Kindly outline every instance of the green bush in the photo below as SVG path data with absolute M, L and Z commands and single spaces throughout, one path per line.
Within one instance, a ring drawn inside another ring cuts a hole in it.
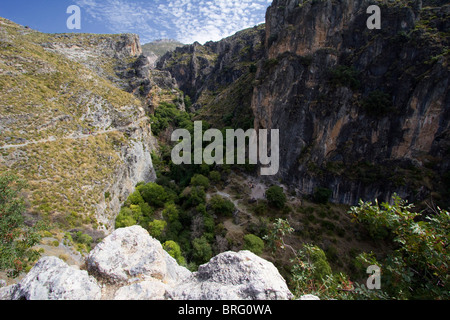
M 193 176 L 191 180 L 191 186 L 197 186 L 202 187 L 206 190 L 209 188 L 210 184 L 210 182 L 208 178 L 201 174 L 197 174 Z
M 151 222 L 150 222 L 148 226 L 148 230 L 150 235 L 154 238 L 160 240 L 162 235 L 165 230 L 167 226 L 167 222 L 165 221 L 159 220 L 155 220 Z
M 171 256 L 177 261 L 179 265 L 183 266 L 187 265 L 186 264 L 185 258 L 182 255 L 180 246 L 175 242 L 173 241 L 166 241 L 163 245 L 164 250 L 168 252 L 170 256 Z
M 116 219 L 115 224 L 115 228 L 117 229 L 130 227 L 136 225 L 137 225 L 137 220 L 134 216 L 132 210 L 128 207 L 123 207 L 120 212 Z
M 392 97 L 388 94 L 380 90 L 377 90 L 370 93 L 362 102 L 362 106 L 366 113 L 374 117 L 382 117 L 387 115 L 393 111 L 393 106 Z
M 179 217 L 179 211 L 175 204 L 171 203 L 169 203 L 165 205 L 165 208 L 162 213 L 163 217 L 165 218 L 167 222 L 172 223 L 178 221 Z
M 254 213 L 258 215 L 263 216 L 267 213 L 268 209 L 267 201 L 258 201 L 258 202 L 253 208 Z
M 226 199 L 219 195 L 215 195 L 210 199 L 209 204 L 214 213 L 218 215 L 227 216 L 232 216 L 235 211 L 235 205 L 230 201 Z
M 8 174 L 0 174 L 0 270 L 6 271 L 8 276 L 14 278 L 27 268 L 40 257 L 40 252 L 32 248 L 41 241 L 41 237 L 39 232 L 45 227 L 41 224 L 31 227 L 26 226 L 23 214 L 25 210 L 24 202 L 20 195 L 20 193 L 25 186 L 24 182 L 20 180 L 16 176 Z
M 206 204 L 206 193 L 203 187 L 190 187 L 186 189 L 185 189 L 182 196 L 181 197 L 183 201 L 183 207 L 185 208 L 196 207 L 202 204 Z
M 258 255 L 262 254 L 262 253 L 264 249 L 264 241 L 260 238 L 258 236 L 251 234 L 249 234 L 244 237 L 244 250 L 248 250 Z
M 284 207 L 287 200 L 285 193 L 284 195 L 284 189 L 278 186 L 271 186 L 266 192 L 266 197 L 268 201 L 269 205 L 279 209 L 285 208 Z
M 315 190 L 313 197 L 314 202 L 318 203 L 319 204 L 324 204 L 328 203 L 329 200 L 332 195 L 332 191 L 331 190 L 327 188 L 320 187 Z
M 168 198 L 168 196 L 164 188 L 161 186 L 155 183 L 151 183 L 141 186 L 139 186 L 138 189 L 141 194 L 143 199 L 149 204 L 153 206 L 162 208 L 166 202 Z
M 216 171 L 211 171 L 209 175 L 209 179 L 215 184 L 219 183 L 220 182 L 222 177 L 221 176 L 220 172 Z
M 382 269 L 384 285 L 382 289 L 397 299 L 429 299 L 448 300 L 450 296 L 450 277 L 447 269 L 450 264 L 450 256 L 448 252 L 448 242 L 450 230 L 450 213 L 440 209 L 430 215 L 423 215 L 419 212 L 413 212 L 414 206 L 394 195 L 392 204 L 386 203 L 381 204 L 361 201 L 358 207 L 352 207 L 349 213 L 355 221 L 364 225 L 373 233 L 380 229 L 387 230 L 392 235 L 395 246 L 395 250 L 381 262 L 376 261 L 373 254 L 364 254 L 359 256 L 359 260 L 366 268 L 370 265 L 377 265 Z
M 213 252 L 212 251 L 211 245 L 210 245 L 205 237 L 201 237 L 203 238 L 198 238 L 192 241 L 193 249 L 193 258 L 195 262 L 199 265 L 203 264 L 211 260 Z
M 343 86 L 348 87 L 354 90 L 358 89 L 360 86 L 360 82 L 358 79 L 359 72 L 353 67 L 341 66 L 337 66 L 335 69 L 331 70 L 331 84 L 335 86 Z

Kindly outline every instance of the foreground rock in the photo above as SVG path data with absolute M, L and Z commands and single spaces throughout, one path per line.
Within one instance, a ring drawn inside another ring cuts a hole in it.
M 88 275 L 88 273 L 69 266 L 61 260 L 55 257 L 45 257 L 40 260 L 30 272 L 19 284 L 3 289 L 0 293 L 0 298 L 15 300 L 99 300 L 101 297 L 101 290 L 95 278 Z
M 95 274 L 99 278 L 111 284 L 126 284 L 134 282 L 138 279 L 141 281 L 154 279 L 162 282 L 171 284 L 179 282 L 190 276 L 190 272 L 186 268 L 180 267 L 172 257 L 163 249 L 161 244 L 150 236 L 146 230 L 138 226 L 127 228 L 119 229 L 101 243 L 92 251 L 87 260 L 88 270 L 91 274 Z
M 87 260 L 87 272 L 69 266 L 58 258 L 52 257 L 42 258 L 24 279 L 16 285 L 0 289 L 0 299 L 15 300 L 23 299 L 30 300 L 185 300 L 284 300 L 294 298 L 285 281 L 273 264 L 260 258 L 249 251 L 223 253 L 217 256 L 194 273 L 181 266 L 164 250 L 159 242 L 151 237 L 146 230 L 138 226 L 116 230 L 93 250 Z
M 170 294 L 171 298 L 185 300 L 287 300 L 293 297 L 287 286 L 285 281 L 281 276 L 273 264 L 260 258 L 254 254 L 248 251 L 242 251 L 237 253 L 233 252 L 226 252 L 215 257 L 208 263 L 200 267 L 198 272 L 194 273 L 189 280 L 185 283 L 176 287 Z

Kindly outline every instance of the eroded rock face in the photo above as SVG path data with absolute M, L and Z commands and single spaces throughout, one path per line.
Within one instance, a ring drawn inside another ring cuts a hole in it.
M 114 300 L 261 300 L 285 300 L 293 298 L 285 282 L 273 264 L 248 251 L 223 253 L 214 258 L 208 263 L 200 267 L 198 272 L 192 273 L 185 268 L 178 265 L 170 255 L 164 251 L 160 243 L 154 239 L 142 227 L 137 226 L 116 230 L 92 251 L 87 260 L 87 271 L 81 271 L 68 265 L 56 257 L 43 257 L 25 278 L 16 285 L 0 289 L 0 299 L 7 300 L 25 299 L 30 300 L 91 300 L 95 299 Z
M 433 16 L 436 30 L 442 32 L 449 15 L 449 6 L 421 8 L 421 0 L 404 7 L 393 3 L 382 5 L 382 30 L 368 30 L 366 23 L 369 16 L 366 11 L 370 3 L 364 0 L 326 1 L 275 0 L 267 12 L 266 25 L 265 60 L 260 61 L 252 101 L 256 129 L 280 129 L 280 171 L 277 177 L 296 187 L 301 194 L 313 194 L 317 186 L 331 189 L 333 202 L 355 205 L 360 199 L 388 201 L 394 192 L 413 201 L 420 201 L 439 186 L 428 184 L 418 176 L 414 177 L 413 170 L 425 175 L 428 159 L 433 158 L 436 164 L 433 169 L 437 181 L 450 165 L 445 151 L 449 143 L 449 79 L 448 56 L 429 60 L 443 49 L 441 41 L 448 43 L 448 37 L 432 36 L 423 31 L 422 26 Z M 342 72 L 348 72 L 353 75 L 345 79 Z M 386 101 L 379 103 L 379 97 L 384 97 Z

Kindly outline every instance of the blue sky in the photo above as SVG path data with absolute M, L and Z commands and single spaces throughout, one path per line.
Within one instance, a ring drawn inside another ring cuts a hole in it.
M 174 39 L 187 44 L 197 41 L 201 43 L 211 40 L 216 41 L 231 35 L 240 30 L 257 25 L 264 22 L 266 10 L 273 0 L 154 0 L 150 1 L 138 0 L 14 0 L 10 1 L 2 0 L 0 4 L 0 16 L 42 32 L 53 33 L 81 32 L 86 33 L 135 33 L 139 35 L 143 44 L 158 39 Z M 72 31 L 67 29 L 66 22 L 69 16 L 66 12 L 69 5 L 78 5 L 81 9 L 81 30 Z

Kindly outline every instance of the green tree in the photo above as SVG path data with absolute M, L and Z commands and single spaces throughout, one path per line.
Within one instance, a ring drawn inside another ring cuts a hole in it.
M 130 208 L 126 207 L 123 207 L 120 212 L 116 219 L 115 223 L 115 227 L 116 229 L 123 228 L 131 227 L 132 226 L 137 225 L 137 221 L 133 214 L 133 212 Z
M 25 186 L 24 182 L 13 175 L 3 173 L 0 177 L 0 270 L 6 271 L 9 277 L 16 277 L 30 265 L 37 260 L 40 256 L 39 252 L 32 248 L 42 240 L 39 232 L 44 229 L 43 223 L 36 224 L 33 228 L 25 225 L 25 220 L 23 216 L 25 208 L 23 199 L 19 196 L 21 191 Z
M 215 195 L 210 199 L 209 203 L 211 207 L 212 210 L 218 215 L 228 216 L 232 216 L 235 210 L 235 205 L 229 200 L 223 198 L 223 197 L 219 195 Z
M 170 240 L 171 241 L 166 241 L 163 245 L 164 250 L 168 252 L 178 263 L 178 264 L 183 266 L 187 264 L 186 263 L 185 259 L 182 254 L 180 246 L 175 242 Z
M 206 204 L 206 193 L 204 188 L 202 187 L 196 186 L 198 187 L 189 187 L 184 190 L 182 195 L 183 203 L 184 201 L 183 206 L 186 208 L 192 207 L 196 207 L 202 204 Z
M 313 198 L 315 202 L 320 204 L 324 204 L 328 203 L 329 200 L 332 195 L 332 191 L 331 190 L 327 188 L 320 187 L 315 190 Z
M 167 222 L 162 220 L 155 220 L 151 222 L 150 221 L 148 228 L 149 234 L 154 238 L 159 240 L 163 234 L 167 226 Z
M 131 205 L 140 205 L 145 202 L 141 194 L 138 190 L 135 190 L 128 198 L 124 205 L 125 206 L 129 207 Z
M 249 234 L 244 237 L 244 250 L 248 250 L 258 255 L 262 254 L 262 253 L 264 249 L 264 241 L 260 238 L 255 235 L 251 234 Z
M 211 171 L 209 175 L 209 179 L 215 184 L 219 183 L 220 182 L 222 177 L 221 176 L 220 172 L 216 171 Z
M 268 201 L 269 204 L 274 207 L 280 209 L 284 208 L 285 204 L 287 200 L 283 188 L 282 188 L 278 186 L 271 186 L 266 192 L 266 197 Z
M 199 265 L 208 262 L 212 257 L 213 252 L 212 249 L 211 245 L 210 245 L 205 237 L 201 237 L 201 238 L 194 239 L 192 243 L 193 247 L 193 258 L 195 262 Z
M 373 203 L 360 201 L 359 206 L 351 208 L 350 213 L 355 222 L 365 225 L 373 236 L 387 231 L 395 246 L 395 250 L 380 262 L 375 261 L 373 254 L 364 254 L 359 257 L 360 262 L 367 264 L 375 264 L 382 268 L 384 290 L 394 297 L 412 299 L 450 299 L 450 276 L 447 269 L 450 264 L 450 257 L 448 248 L 450 236 L 450 213 L 444 210 L 436 209 L 432 215 L 426 215 L 420 212 L 413 212 L 414 205 L 408 203 L 395 194 L 392 199 L 392 204 L 386 203 L 379 204 L 377 200 Z
M 202 187 L 206 190 L 209 188 L 210 184 L 210 183 L 209 179 L 205 176 L 201 174 L 197 174 L 193 176 L 191 180 L 191 186 L 195 186 Z
M 165 205 L 165 208 L 162 213 L 167 222 L 172 223 L 178 221 L 179 217 L 179 211 L 175 204 L 171 203 Z
M 167 200 L 168 196 L 164 188 L 161 186 L 155 183 L 151 182 L 151 183 L 138 187 L 138 189 L 141 194 L 143 199 L 149 204 L 153 206 L 162 208 Z

